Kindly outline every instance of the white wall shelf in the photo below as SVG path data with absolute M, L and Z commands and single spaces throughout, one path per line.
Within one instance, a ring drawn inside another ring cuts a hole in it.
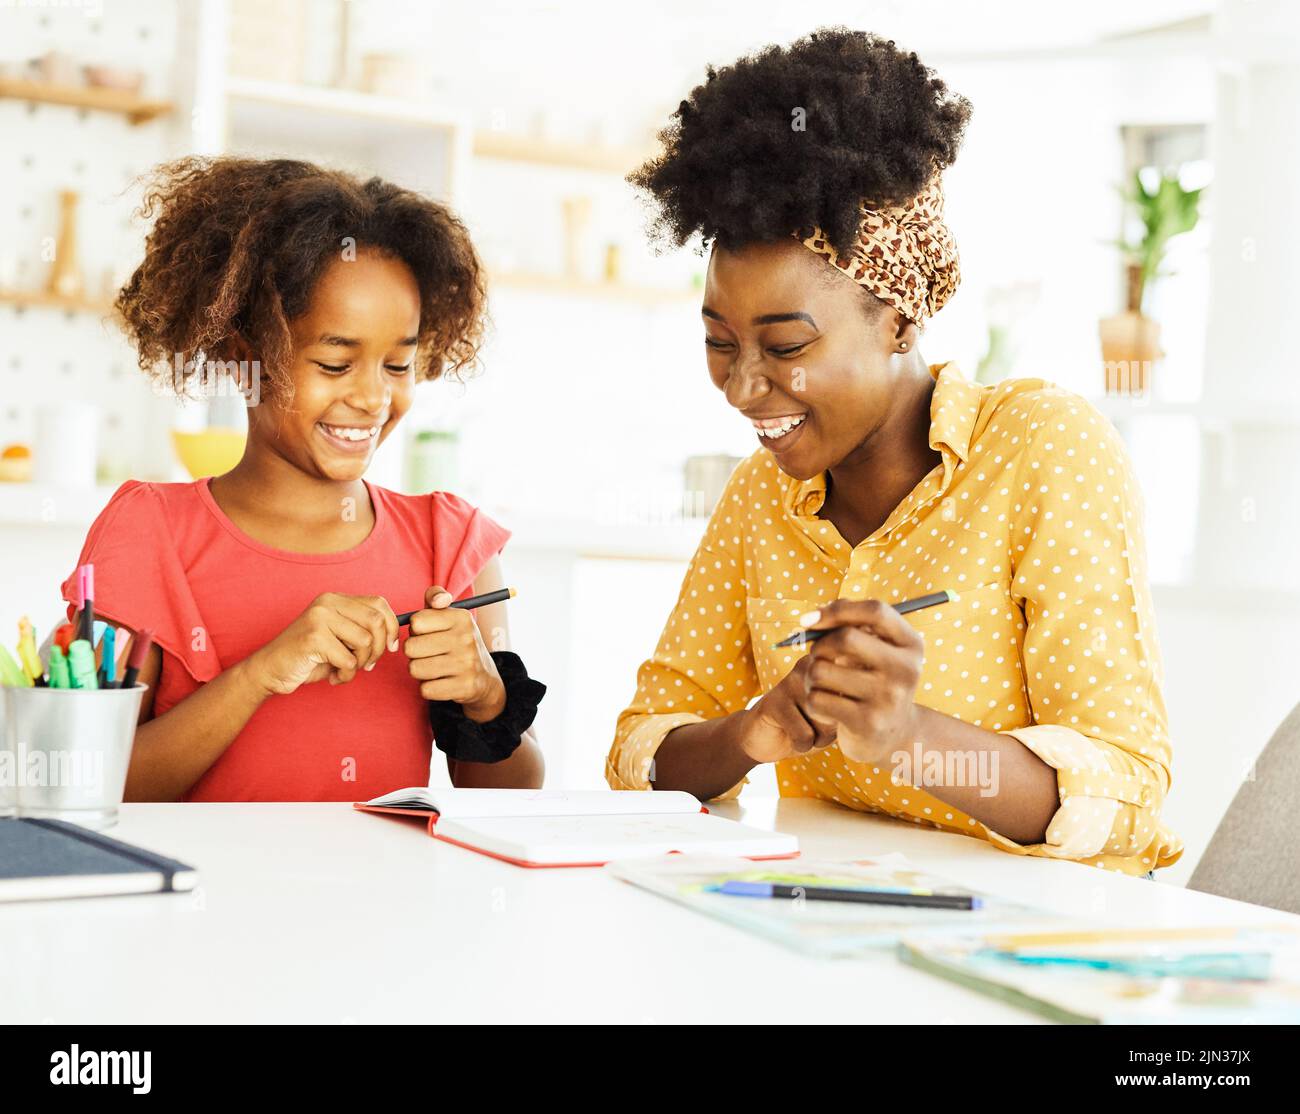
M 327 123 L 335 135 L 342 139 L 363 137 L 370 143 L 381 136 L 409 136 L 414 131 L 453 131 L 464 124 L 452 113 L 444 113 L 425 105 L 343 89 L 272 82 L 231 76 L 226 83 L 226 93 L 232 108 L 245 123 L 283 135 L 293 133 L 293 127 L 319 121 Z
M 1284 402 L 1267 404 L 1247 401 L 1224 403 L 1212 403 L 1204 400 L 1182 401 L 1168 401 L 1120 396 L 1106 396 L 1087 399 L 1115 423 L 1152 418 L 1191 417 L 1207 425 L 1262 426 L 1300 429 L 1300 405 Z
M 264 157 L 298 158 L 348 169 L 364 177 L 377 174 L 450 203 L 460 192 L 458 178 L 467 163 L 470 135 L 466 122 L 454 113 L 428 105 L 340 89 L 278 83 L 221 74 L 210 78 L 202 96 L 221 121 L 213 130 L 218 151 Z

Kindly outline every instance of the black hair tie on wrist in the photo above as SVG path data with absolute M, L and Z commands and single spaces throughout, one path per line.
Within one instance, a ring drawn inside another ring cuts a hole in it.
M 457 762 L 496 763 L 510 757 L 519 746 L 523 734 L 533 723 L 540 703 L 547 690 L 546 685 L 530 677 L 520 657 L 511 651 L 496 651 L 491 654 L 506 691 L 505 706 L 494 719 L 481 723 L 470 720 L 461 705 L 453 701 L 428 701 L 428 714 L 436 746 Z

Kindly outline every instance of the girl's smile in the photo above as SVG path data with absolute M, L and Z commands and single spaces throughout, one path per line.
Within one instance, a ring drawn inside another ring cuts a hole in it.
M 350 456 L 369 457 L 377 446 L 379 436 L 384 423 L 361 425 L 319 422 L 316 423 L 315 430 L 334 451 Z

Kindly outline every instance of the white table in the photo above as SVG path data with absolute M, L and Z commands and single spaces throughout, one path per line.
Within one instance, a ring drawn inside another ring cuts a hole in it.
M 600 870 L 524 870 L 429 838 L 419 822 L 361 814 L 342 804 L 125 805 L 115 836 L 188 862 L 202 873 L 197 893 L 0 905 L 0 1023 L 287 1022 L 835 1022 L 840 1021 L 1033 1022 L 1034 1016 L 903 965 L 887 953 L 860 960 L 817 960 L 804 957 L 608 877 Z M 1292 920 L 1283 914 L 1071 863 L 1013 857 L 976 841 L 811 801 L 764 799 L 716 806 L 718 812 L 799 834 L 805 854 L 834 857 L 901 851 L 917 863 L 974 885 L 1084 916 L 1167 925 Z

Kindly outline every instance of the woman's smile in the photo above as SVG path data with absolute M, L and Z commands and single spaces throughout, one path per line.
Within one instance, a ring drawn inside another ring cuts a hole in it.
M 799 441 L 810 416 L 808 412 L 802 412 L 768 417 L 750 417 L 760 444 L 778 455 L 788 450 Z

